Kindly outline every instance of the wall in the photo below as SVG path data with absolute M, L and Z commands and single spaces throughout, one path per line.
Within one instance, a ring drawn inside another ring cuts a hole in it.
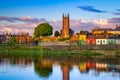
M 116 40 L 114 39 L 107 39 L 107 44 L 116 44 Z
M 86 45 L 86 35 L 84 35 L 80 34 L 79 36 L 80 44 L 85 45 Z
M 116 44 L 120 44 L 120 39 L 116 39 Z
M 96 39 L 96 45 L 103 45 L 107 44 L 107 39 Z
M 39 41 L 38 46 L 56 46 L 59 45 L 57 46 L 61 45 L 63 46 L 67 45 L 71 45 L 69 43 L 63 42 L 40 42 Z
M 86 42 L 87 45 L 96 45 L 96 39 L 87 39 Z

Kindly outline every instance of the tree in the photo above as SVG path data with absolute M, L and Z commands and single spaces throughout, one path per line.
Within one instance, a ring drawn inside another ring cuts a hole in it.
M 49 36 L 53 34 L 53 30 L 52 26 L 47 23 L 41 23 L 43 24 L 39 24 L 34 30 L 34 37 L 45 36 Z
M 60 33 L 57 31 L 56 30 L 54 36 L 56 37 L 60 36 Z
M 16 38 L 15 37 L 11 37 L 10 39 L 10 43 L 16 43 Z

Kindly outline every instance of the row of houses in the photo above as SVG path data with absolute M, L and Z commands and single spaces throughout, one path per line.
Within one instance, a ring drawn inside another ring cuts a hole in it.
M 82 62 L 84 63 L 80 63 L 78 66 L 80 71 L 83 72 L 88 72 L 88 70 L 93 69 L 97 71 L 97 72 L 104 71 L 108 72 L 115 71 L 120 71 L 120 65 L 117 64 L 117 65 L 110 64 L 97 62 L 96 63 L 94 62 Z
M 0 34 L 0 43 L 26 43 L 30 42 L 32 37 L 28 35 L 30 34 L 28 33 L 19 33 L 17 34 L 13 33 L 15 34 L 7 33 L 4 33 Z
M 105 29 L 101 28 L 93 29 L 91 33 L 90 33 L 87 31 L 81 31 L 79 35 L 79 38 L 80 44 L 85 45 L 98 45 L 113 44 L 120 44 L 120 26 L 116 26 L 116 28 L 115 29 L 103 28 Z

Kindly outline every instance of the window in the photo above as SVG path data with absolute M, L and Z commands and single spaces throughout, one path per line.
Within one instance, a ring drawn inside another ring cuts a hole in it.
M 100 42 L 98 39 L 98 44 Z
M 103 40 L 103 43 L 105 43 L 105 40 Z

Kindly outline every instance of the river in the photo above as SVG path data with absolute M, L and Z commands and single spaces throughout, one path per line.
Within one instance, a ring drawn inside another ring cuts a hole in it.
M 92 61 L 86 60 L 72 61 L 63 60 L 57 59 L 59 60 L 46 58 L 31 60 L 33 59 L 16 58 L 0 58 L 0 80 L 120 80 L 120 63 L 115 61 L 111 62 L 107 61 Z

